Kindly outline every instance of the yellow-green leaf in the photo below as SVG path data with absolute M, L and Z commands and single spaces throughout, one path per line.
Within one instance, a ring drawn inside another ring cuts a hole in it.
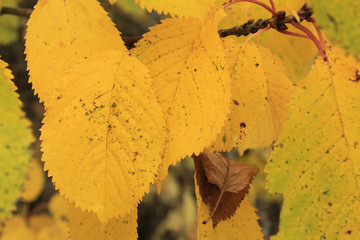
M 149 11 L 155 10 L 159 13 L 169 14 L 173 16 L 186 17 L 193 17 L 200 18 L 204 17 L 208 13 L 210 9 L 214 4 L 216 0 L 184 0 L 180 1 L 174 0 L 135 0 L 136 3 L 140 4 L 141 7 L 145 8 Z
M 160 178 L 164 178 L 167 174 L 168 165 L 175 163 L 182 158 L 193 153 L 198 154 L 216 138 L 216 134 L 220 131 L 229 109 L 230 91 L 230 77 L 226 67 L 221 42 L 218 36 L 217 29 L 218 22 L 223 15 L 223 10 L 215 10 L 202 21 L 191 18 L 185 19 L 174 18 L 166 20 L 153 28 L 144 37 L 135 49 L 135 53 L 149 69 L 153 79 L 153 86 L 161 106 L 169 133 L 169 140 L 166 148 L 163 166 Z
M 0 223 L 2 222 L 10 216 L 12 210 L 14 210 L 16 201 L 21 197 L 22 188 L 25 181 L 31 156 L 30 146 L 33 140 L 32 134 L 30 128 L 29 129 L 30 124 L 21 109 L 22 106 L 15 91 L 16 91 L 16 87 L 11 80 L 13 77 L 10 71 L 6 68 L 7 64 L 0 60 Z
M 87 58 L 93 51 L 113 50 L 117 49 L 126 51 L 118 31 L 114 26 L 107 14 L 96 0 L 73 0 L 69 1 L 59 0 L 40 0 L 35 7 L 34 11 L 27 24 L 28 26 L 26 37 L 26 51 L 30 80 L 41 101 L 45 101 L 45 108 L 51 100 L 57 93 L 57 88 L 67 71 L 77 62 Z
M 77 208 L 70 204 L 69 209 L 69 224 L 70 238 L 73 240 L 101 240 L 99 239 L 114 240 L 122 239 L 131 240 L 137 240 L 137 210 L 135 209 L 126 216 L 117 218 L 110 219 L 106 224 L 103 224 L 98 218 L 96 214 L 82 211 L 80 208 Z
M 274 147 L 274 151 L 267 167 L 268 179 L 268 187 L 271 192 L 284 194 L 284 202 L 281 213 L 280 230 L 277 239 L 359 239 L 360 211 L 359 177 L 360 173 L 360 150 L 359 146 L 360 138 L 360 84 L 355 81 L 357 66 L 335 48 L 329 55 L 330 67 L 319 58 L 316 62 L 308 76 L 302 81 L 295 93 L 290 106 L 289 115 L 285 128 L 279 140 Z
M 219 222 L 215 229 L 213 227 L 212 219 L 206 224 L 201 223 L 208 218 L 211 213 L 210 206 L 208 206 L 203 202 L 199 193 L 199 188 L 195 182 L 197 203 L 198 209 L 198 234 L 197 232 L 198 239 L 205 240 L 229 240 L 227 239 L 236 240 L 259 240 L 263 239 L 263 235 L 260 227 L 258 224 L 258 220 L 259 218 L 256 213 L 256 209 L 250 204 L 247 197 L 241 202 L 240 207 L 236 210 L 235 214 L 231 218 L 224 221 Z
M 104 222 L 113 217 L 124 216 L 136 208 L 141 198 L 148 189 L 159 169 L 164 146 L 164 131 L 165 125 L 162 117 L 161 110 L 151 86 L 151 79 L 146 68 L 139 60 L 120 51 L 113 50 L 96 53 L 74 67 L 72 71 L 63 79 L 63 83 L 58 89 L 59 94 L 56 98 L 56 102 L 48 108 L 42 130 L 42 141 L 43 159 L 45 166 L 60 192 L 67 199 L 84 209 L 97 213 L 100 219 Z
M 360 1 L 348 0 L 334 0 L 330 1 L 316 0 L 310 0 L 312 8 L 314 8 L 315 18 L 323 31 L 325 31 L 327 35 L 333 43 L 339 44 L 342 47 L 348 52 L 353 54 L 360 58 L 360 20 L 358 16 L 358 12 L 360 8 Z

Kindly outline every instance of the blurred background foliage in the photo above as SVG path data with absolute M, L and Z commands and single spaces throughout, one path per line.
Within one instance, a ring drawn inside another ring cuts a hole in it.
M 31 120 L 34 134 L 38 141 L 33 145 L 34 152 L 28 174 L 27 181 L 24 186 L 22 198 L 18 203 L 14 216 L 5 223 L 1 239 L 66 239 L 67 234 L 66 225 L 66 204 L 59 196 L 51 181 L 43 171 L 39 139 L 41 123 L 44 113 L 44 109 L 28 82 L 28 76 L 24 52 L 25 37 L 27 18 L 7 15 L 0 15 L 0 54 L 3 60 L 7 62 L 14 75 L 14 81 L 16 85 L 27 116 Z M 196 239 L 197 215 L 194 187 L 194 166 L 192 158 L 187 158 L 169 169 L 169 177 L 164 180 L 162 192 L 158 196 L 155 186 L 151 186 L 149 193 L 144 197 L 143 202 L 139 205 L 138 232 L 140 240 L 155 239 Z M 279 214 L 282 201 L 281 197 L 270 195 L 265 188 L 265 175 L 263 170 L 271 149 L 256 150 L 246 151 L 242 157 L 235 150 L 224 155 L 242 163 L 251 165 L 261 169 L 260 173 L 253 182 L 249 195 L 253 204 L 257 209 L 266 239 L 278 231 Z M 124 37 L 137 37 L 148 31 L 148 28 L 155 25 L 168 16 L 160 15 L 154 11 L 150 13 L 136 5 L 133 0 L 118 0 L 117 4 L 110 6 L 104 1 L 100 1 Z M 3 0 L 3 6 L 28 8 L 32 9 L 37 1 L 33 0 Z

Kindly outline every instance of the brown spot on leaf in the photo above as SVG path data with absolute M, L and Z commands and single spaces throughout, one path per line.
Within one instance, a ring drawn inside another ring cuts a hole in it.
M 196 181 L 199 187 L 199 192 L 204 203 L 211 206 L 211 213 L 208 220 L 207 218 L 203 223 L 205 223 L 211 218 L 213 222 L 214 229 L 219 222 L 229 218 L 234 215 L 236 210 L 247 193 L 252 179 L 256 176 L 259 171 L 258 169 L 250 166 L 241 164 L 229 159 L 213 153 L 212 154 L 200 153 L 199 156 L 192 155 L 195 163 Z
M 240 125 L 241 128 L 246 128 L 246 124 L 243 122 L 241 122 Z
M 360 80 L 360 76 L 358 68 L 355 73 L 355 75 L 354 79 L 349 79 L 349 80 L 358 82 Z
M 239 105 L 238 101 L 234 100 L 233 101 L 234 105 Z

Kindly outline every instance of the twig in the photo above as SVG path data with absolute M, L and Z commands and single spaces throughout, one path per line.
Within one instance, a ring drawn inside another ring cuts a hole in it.
M 245 44 L 251 40 L 253 38 L 257 36 L 270 29 L 271 28 L 269 24 L 266 28 L 262 29 L 256 33 L 252 35 L 247 37 L 244 42 L 243 44 Z
M 25 17 L 29 18 L 32 13 L 32 9 L 21 8 L 17 8 L 7 7 L 3 6 L 0 11 L 0 15 L 4 15 L 7 14 L 12 15 Z
M 222 29 L 218 31 L 221 38 L 222 37 L 226 37 L 231 35 L 240 36 L 246 36 L 251 33 L 255 33 L 261 29 L 266 28 L 269 24 L 273 28 L 282 32 L 283 31 L 287 30 L 286 24 L 290 24 L 293 21 L 297 22 L 296 18 L 292 15 L 285 16 L 285 12 L 280 11 L 276 13 L 278 17 L 277 21 L 274 17 L 264 20 L 260 19 L 255 22 L 254 20 L 250 20 L 246 23 L 242 25 L 227 29 Z M 308 19 L 312 16 L 312 10 L 305 5 L 297 12 L 301 22 Z

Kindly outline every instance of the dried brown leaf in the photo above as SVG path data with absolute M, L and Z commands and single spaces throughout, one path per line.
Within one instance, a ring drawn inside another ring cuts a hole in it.
M 232 216 L 240 205 L 240 203 L 248 191 L 251 182 L 253 178 L 259 171 L 258 169 L 251 166 L 241 164 L 229 159 L 213 153 L 212 154 L 202 153 L 197 156 L 193 155 L 195 164 L 196 176 L 200 194 L 204 203 L 211 206 L 212 212 L 208 219 L 203 222 L 205 223 L 212 217 L 214 228 L 220 220 L 224 220 Z

